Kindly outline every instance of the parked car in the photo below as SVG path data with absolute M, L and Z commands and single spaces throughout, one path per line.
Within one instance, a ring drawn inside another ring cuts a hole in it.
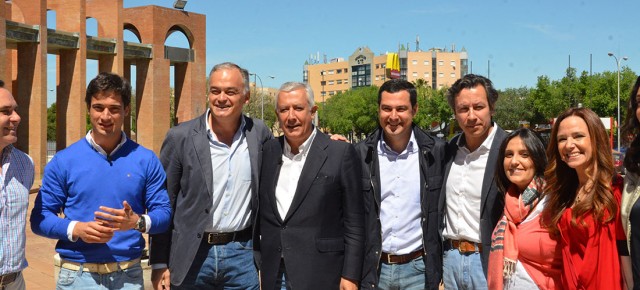
M 625 168 L 624 167 L 624 154 L 618 151 L 614 150 L 613 149 L 612 153 L 614 161 L 614 166 L 616 170 L 617 173 L 624 175 L 626 172 Z

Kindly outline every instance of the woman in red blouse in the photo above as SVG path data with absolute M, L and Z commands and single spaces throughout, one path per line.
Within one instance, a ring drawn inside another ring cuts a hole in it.
M 620 269 L 620 261 L 616 245 L 617 239 L 625 240 L 619 220 L 619 207 L 622 184 L 622 178 L 615 173 L 609 140 L 602 122 L 594 112 L 585 108 L 571 108 L 560 115 L 553 126 L 547 151 L 549 165 L 545 171 L 546 186 L 544 190 L 548 200 L 542 215 L 542 224 L 558 237 L 563 259 L 562 283 L 565 289 L 622 289 L 623 284 Z

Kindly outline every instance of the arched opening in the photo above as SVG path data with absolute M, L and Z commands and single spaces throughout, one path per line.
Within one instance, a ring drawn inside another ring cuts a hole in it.
M 98 36 L 98 23 L 97 19 L 90 17 L 89 16 L 86 20 L 86 35 L 89 36 Z
M 178 121 L 177 116 L 180 100 L 187 71 L 188 62 L 171 60 L 170 75 L 170 126 L 176 125 Z M 174 51 L 178 54 L 191 54 L 191 42 L 189 37 L 191 34 L 186 30 L 179 26 L 173 26 L 168 32 L 164 43 L 165 49 Z

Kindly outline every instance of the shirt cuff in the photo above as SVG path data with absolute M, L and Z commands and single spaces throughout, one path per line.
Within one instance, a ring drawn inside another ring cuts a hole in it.
M 142 216 L 145 220 L 145 225 L 146 225 L 144 234 L 145 233 L 149 233 L 150 229 L 152 225 L 151 219 L 148 215 L 144 214 Z
M 167 264 L 163 263 L 160 263 L 156 264 L 151 264 L 151 269 L 154 270 L 164 269 L 168 268 Z
M 73 230 L 75 226 L 78 222 L 79 221 L 71 221 L 68 226 L 67 229 L 67 236 L 70 242 L 75 242 L 79 239 L 76 238 L 74 241 L 73 236 Z

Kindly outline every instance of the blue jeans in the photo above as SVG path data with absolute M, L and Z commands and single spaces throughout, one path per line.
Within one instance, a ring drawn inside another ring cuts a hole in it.
M 488 289 L 487 281 L 483 271 L 480 253 L 472 253 L 462 254 L 456 249 L 449 249 L 444 251 L 443 260 L 443 280 L 445 289 L 449 290 L 458 289 Z
M 138 264 L 126 269 L 107 274 L 84 272 L 82 266 L 79 270 L 75 271 L 64 268 L 61 268 L 55 289 L 61 290 L 70 289 L 115 289 L 138 290 L 143 290 L 143 272 L 139 262 Z
M 222 289 L 229 290 L 234 289 L 243 290 L 250 289 L 259 290 L 258 274 L 254 263 L 253 250 L 253 242 L 250 240 L 245 242 L 238 242 L 234 241 L 224 245 L 210 245 L 204 242 L 200 246 L 192 264 L 184 280 L 180 286 L 176 286 L 172 285 L 172 289 Z
M 425 289 L 425 265 L 422 256 L 404 264 L 389 264 L 381 263 L 380 268 L 380 277 L 378 285 L 378 289 L 416 290 Z
M 279 277 L 276 281 L 276 288 L 277 290 L 277 285 L 281 285 L 280 290 L 291 290 L 292 288 L 288 279 L 287 280 L 288 276 L 286 272 L 286 268 L 283 259 L 281 259 L 280 268 L 279 267 L 278 277 Z

